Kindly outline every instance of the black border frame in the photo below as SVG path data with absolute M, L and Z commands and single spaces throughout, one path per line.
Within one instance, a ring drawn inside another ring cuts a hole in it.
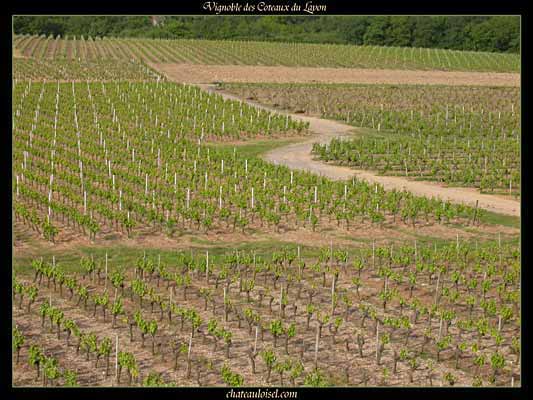
M 529 20 L 524 6 L 510 3 L 486 4 L 481 6 L 471 2 L 452 0 L 421 4 L 382 1 L 378 2 L 336 3 L 330 0 L 313 0 L 314 4 L 327 4 L 328 11 L 319 15 L 521 15 L 521 43 L 522 67 L 521 71 L 522 129 L 524 133 L 522 145 L 522 204 L 527 204 L 529 179 L 526 152 L 531 137 L 527 135 L 529 125 L 528 90 L 528 42 L 526 38 L 529 28 Z M 1 149 L 6 160 L 11 158 L 12 141 L 11 136 L 11 96 L 6 95 L 12 91 L 11 70 L 12 45 L 11 40 L 13 15 L 107 15 L 111 14 L 126 15 L 162 15 L 166 14 L 181 15 L 215 15 L 201 8 L 204 1 L 197 0 L 193 2 L 174 2 L 163 5 L 150 3 L 101 2 L 58 4 L 26 1 L 9 7 L 7 14 L 2 14 L 0 29 L 5 31 L 2 37 L 2 48 L 7 56 L 2 64 L 2 70 L 5 74 L 2 83 L 4 105 L 1 110 L 5 114 L 1 120 L 4 125 L 3 145 Z M 522 376 L 520 388 L 372 388 L 330 388 L 326 389 L 290 388 L 297 391 L 299 399 L 330 396 L 336 399 L 406 396 L 425 398 L 429 396 L 463 398 L 487 397 L 496 398 L 524 397 L 530 393 L 528 332 L 529 302 L 527 288 L 522 288 Z M 4 326 L 0 331 L 2 340 L 0 360 L 4 363 L 1 388 L 7 398 L 30 398 L 34 396 L 60 398 L 93 398 L 97 396 L 135 396 L 143 397 L 152 393 L 159 398 L 225 398 L 231 388 L 74 388 L 12 388 L 11 337 L 8 328 Z M 11 194 L 11 165 L 8 173 L 1 174 L 3 186 L 7 191 L 2 198 L 6 207 L 1 215 L 3 220 L 7 215 L 6 226 L 12 227 Z M 12 319 L 11 300 L 11 279 L 1 279 L 2 307 L 9 305 L 7 321 Z M 521 244 L 527 244 L 528 222 L 530 215 L 527 207 L 521 207 Z M 528 246 L 522 246 L 522 284 L 528 284 L 530 280 L 527 260 L 530 260 Z M 7 240 L 3 241 L 9 261 L 9 278 L 11 274 L 12 247 L 11 228 L 7 234 Z M 271 4 L 304 4 L 309 0 L 262 0 Z M 219 15 L 268 15 L 256 12 L 247 14 L 223 13 Z M 218 4 L 230 4 L 231 0 L 219 0 Z M 302 12 L 289 15 L 309 15 Z M 244 4 L 246 0 L 233 0 Z M 261 0 L 248 0 L 253 4 Z

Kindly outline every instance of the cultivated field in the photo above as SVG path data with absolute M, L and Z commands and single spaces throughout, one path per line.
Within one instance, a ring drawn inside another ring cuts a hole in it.
M 24 56 L 37 58 L 82 59 L 136 59 L 151 63 L 201 64 L 214 65 L 234 65 L 310 67 L 357 68 L 462 71 L 520 72 L 520 57 L 516 54 L 507 54 L 415 48 L 340 45 L 239 41 L 179 40 L 130 39 L 75 37 L 67 39 L 39 36 L 27 36 L 15 35 L 14 40 L 14 48 Z
M 454 186 L 475 187 L 486 193 L 503 193 L 518 196 L 520 188 L 520 92 L 518 88 L 434 86 L 364 85 L 255 85 L 225 84 L 223 88 L 239 97 L 249 99 L 280 109 L 338 120 L 353 126 L 371 129 L 371 133 L 360 135 L 355 139 L 335 139 L 313 146 L 313 153 L 323 160 L 364 170 L 374 170 L 382 174 L 390 174 L 443 183 Z
M 519 230 L 520 148 L 519 56 L 439 50 L 251 42 L 129 39 L 14 37 L 12 159 L 13 227 L 13 386 L 519 386 L 521 382 L 521 275 Z M 230 81 L 231 75 L 245 81 L 255 73 L 258 82 L 277 74 L 292 84 L 232 84 L 191 86 L 190 82 Z M 308 84 L 309 80 L 336 79 L 343 75 L 351 85 Z M 386 77 L 388 85 L 354 85 L 353 74 L 373 82 Z M 447 86 L 400 85 L 404 83 L 435 83 L 448 79 Z M 378 179 L 400 179 L 397 185 L 381 184 Z M 424 192 L 407 185 L 405 181 L 424 186 Z M 458 189 L 458 197 L 445 196 Z
M 324 247 L 317 258 L 308 257 L 297 248 L 281 248 L 265 257 L 252 252 L 232 252 L 214 256 L 184 252 L 131 256 L 124 267 L 106 256 L 69 259 L 65 269 L 60 260 L 34 259 L 27 275 L 14 281 L 14 319 L 20 347 L 20 361 L 29 357 L 30 363 L 14 371 L 17 384 L 33 385 L 41 370 L 42 384 L 65 383 L 65 370 L 77 370 L 80 385 L 149 384 L 153 373 L 161 383 L 181 386 L 243 384 L 255 386 L 312 384 L 359 385 L 473 385 L 491 382 L 497 385 L 519 384 L 519 252 L 516 244 L 502 245 L 494 242 L 481 245 L 454 241 L 433 247 L 415 243 L 396 248 L 392 246 L 366 246 L 351 254 L 341 249 Z M 54 354 L 44 359 L 32 362 L 32 355 L 39 351 Z M 118 378 L 114 367 L 116 343 L 119 347 Z M 345 365 L 341 373 L 336 366 Z
M 163 76 L 147 66 L 134 60 L 107 60 L 103 59 L 87 60 L 38 59 L 34 58 L 13 58 L 13 78 L 17 81 L 63 81 L 67 82 L 78 81 L 151 81 L 164 80 Z

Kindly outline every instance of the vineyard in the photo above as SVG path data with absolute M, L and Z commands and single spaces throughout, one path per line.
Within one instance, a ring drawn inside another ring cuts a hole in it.
M 291 171 L 284 167 L 271 165 L 256 158 L 246 159 L 235 150 L 208 145 L 204 141 L 306 130 L 303 123 L 203 92 L 197 88 L 166 83 L 17 83 L 14 88 L 14 127 L 13 180 L 15 218 L 53 242 L 60 229 L 80 231 L 93 240 L 99 232 L 126 232 L 128 236 L 140 229 L 152 227 L 171 236 L 177 230 L 215 232 L 230 229 L 245 232 L 247 228 L 288 230 L 306 226 L 314 230 L 338 225 L 349 231 L 371 222 L 377 226 L 400 223 L 414 227 L 429 224 L 453 223 L 476 224 L 482 221 L 482 210 L 433 199 L 412 196 L 409 192 L 385 191 L 378 185 L 371 185 L 363 181 L 335 182 L 310 174 Z
M 148 63 L 170 63 L 230 65 L 271 65 L 313 67 L 383 68 L 418 70 L 520 72 L 520 56 L 516 54 L 509 54 L 415 48 L 315 44 L 259 42 L 246 41 L 174 40 L 110 38 L 76 37 L 68 38 L 21 35 L 15 35 L 13 41 L 14 48 L 20 55 L 41 59 L 78 59 L 91 61 L 99 59 L 114 60 L 120 59 L 127 60 L 134 59 Z
M 488 193 L 520 194 L 520 88 L 416 86 L 341 85 L 253 85 L 225 84 L 224 88 L 241 97 L 251 98 L 265 104 L 300 113 L 304 113 L 338 120 L 351 125 L 371 129 L 373 133 L 348 140 L 334 140 L 327 144 L 314 146 L 313 153 L 322 160 L 361 169 L 375 170 L 382 174 L 399 175 L 415 179 L 436 181 L 450 185 L 474 187 Z
M 126 81 L 153 81 L 164 80 L 164 77 L 144 64 L 138 62 L 127 60 L 108 60 L 104 59 L 84 60 L 41 59 L 33 58 L 13 58 L 13 80 L 18 81 L 113 81 L 119 80 Z
M 80 384 L 84 385 L 215 386 L 301 386 L 359 385 L 380 386 L 453 386 L 518 385 L 520 377 L 520 251 L 516 243 L 488 242 L 481 244 L 460 241 L 454 241 L 433 246 L 414 242 L 397 247 L 375 244 L 351 251 L 329 247 L 321 248 L 317 257 L 309 258 L 298 246 L 280 248 L 265 256 L 254 252 L 227 252 L 215 256 L 207 252 L 136 253 L 128 265 L 117 265 L 112 256 L 69 258 L 64 267 L 61 259 L 35 259 L 15 276 L 13 283 L 16 363 L 25 372 L 21 384 L 33 384 L 38 377 L 44 385 Z M 35 344 L 34 337 L 39 336 L 44 344 Z M 345 367 L 341 373 L 337 367 L 341 362 Z
M 269 42 L 29 36 L 16 34 L 13 38 L 12 133 L 12 358 L 14 386 L 200 387 L 521 386 L 521 253 L 518 218 L 496 214 L 481 201 L 467 203 L 429 195 L 424 197 L 354 177 L 335 179 L 266 158 L 267 151 L 302 145 L 309 160 L 331 168 L 355 169 L 467 188 L 507 198 L 520 198 L 520 87 L 401 85 L 247 84 L 189 85 L 164 72 L 161 63 L 199 68 L 203 65 L 362 68 L 432 71 L 520 72 L 520 55 L 429 49 Z M 358 129 L 353 136 L 341 139 L 331 122 L 309 116 L 339 121 Z

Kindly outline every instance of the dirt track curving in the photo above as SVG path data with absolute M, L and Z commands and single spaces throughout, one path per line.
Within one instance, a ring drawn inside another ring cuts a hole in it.
M 369 182 L 382 184 L 387 189 L 406 190 L 420 196 L 433 197 L 474 206 L 479 201 L 479 207 L 496 213 L 515 216 L 520 216 L 520 202 L 515 200 L 498 196 L 479 193 L 476 189 L 470 188 L 446 187 L 436 183 L 410 180 L 401 177 L 381 176 L 369 171 L 356 170 L 346 167 L 330 165 L 314 159 L 311 153 L 313 143 L 328 143 L 333 138 L 341 138 L 357 134 L 357 128 L 334 121 L 313 117 L 294 114 L 290 114 L 292 118 L 309 122 L 311 131 L 316 134 L 306 141 L 274 149 L 263 156 L 264 159 L 275 164 L 284 165 L 292 169 L 305 170 L 337 180 L 343 180 L 355 177 Z M 233 95 L 217 90 L 215 85 L 197 85 L 205 90 L 215 91 L 225 98 L 244 101 Z M 261 108 L 274 110 L 252 101 L 244 100 L 250 104 Z
M 295 114 L 289 114 L 293 119 L 310 122 L 310 130 L 316 134 L 306 141 L 274 149 L 262 156 L 267 161 L 294 169 L 304 170 L 337 180 L 343 180 L 355 177 L 369 182 L 382 184 L 387 189 L 407 190 L 418 196 L 433 197 L 473 206 L 478 202 L 480 208 L 496 213 L 520 217 L 520 202 L 509 198 L 479 193 L 476 189 L 468 188 L 445 187 L 436 183 L 409 180 L 401 177 L 381 176 L 369 171 L 356 170 L 346 167 L 330 165 L 314 159 L 311 153 L 313 143 L 328 143 L 333 138 L 341 138 L 357 134 L 357 128 L 338 122 L 314 117 Z M 467 73 L 430 71 L 393 71 L 394 75 L 388 75 L 387 70 L 379 70 L 381 79 L 388 79 L 397 84 L 404 83 L 423 83 L 465 84 L 466 77 L 470 75 L 470 84 L 485 85 L 498 85 L 497 76 L 509 75 L 506 82 L 518 86 L 520 74 Z M 196 73 L 201 74 L 211 68 L 222 68 L 222 66 L 192 66 L 172 64 L 158 64 L 153 66 L 173 81 L 195 83 L 204 90 L 216 92 L 226 98 L 246 102 L 257 107 L 277 112 L 278 111 L 249 100 L 245 100 L 231 94 L 216 90 L 218 86 L 211 84 L 198 82 L 212 82 L 213 79 L 198 80 Z M 250 79 L 255 78 L 255 82 L 260 82 L 261 70 L 286 68 L 291 73 L 301 70 L 321 70 L 325 68 L 247 67 Z M 243 82 L 247 76 L 236 66 L 226 66 L 232 75 Z M 278 70 L 277 76 L 286 76 L 282 79 L 294 79 L 294 75 L 285 75 Z M 373 73 L 378 70 L 358 70 L 356 74 Z M 454 80 L 449 77 L 464 75 L 463 80 Z M 400 79 L 401 75 L 405 77 L 410 76 L 411 82 Z M 427 80 L 431 74 L 439 79 Z M 316 81 L 318 76 L 311 74 Z M 188 71 L 184 76 L 183 71 Z M 244 74 L 239 76 L 240 71 Z M 478 78 L 487 75 L 482 79 Z
M 262 82 L 277 83 L 349 83 L 372 84 L 419 84 L 483 86 L 520 86 L 520 73 L 512 73 L 470 72 L 446 71 L 419 71 L 375 69 L 339 68 L 292 67 L 278 66 L 209 65 L 175 64 L 152 64 L 153 67 L 166 75 L 172 80 L 189 83 L 240 82 L 258 83 Z

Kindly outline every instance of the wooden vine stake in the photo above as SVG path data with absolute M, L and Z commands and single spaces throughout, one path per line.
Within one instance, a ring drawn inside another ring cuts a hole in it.
M 205 279 L 206 277 L 206 282 L 208 282 L 209 270 L 209 253 L 210 252 L 206 251 L 206 275 Z
M 284 286 L 280 285 L 280 293 L 279 302 L 279 306 L 280 318 L 282 315 L 282 309 L 283 293 L 283 287 Z
M 440 281 L 441 276 L 441 272 L 440 269 L 438 275 L 437 280 L 435 292 L 434 304 L 437 305 L 438 299 L 438 293 Z
M 84 192 L 84 215 L 88 214 L 87 213 L 87 194 L 85 190 Z
M 115 370 L 117 382 L 118 384 L 118 361 L 119 343 L 118 334 L 116 334 L 116 343 L 115 360 Z
M 223 290 L 223 296 L 224 310 L 224 314 L 225 322 L 227 322 L 227 315 L 226 308 L 227 310 L 226 298 L 227 294 L 226 287 L 224 287 Z
M 479 203 L 479 200 L 476 200 L 476 203 L 473 216 L 472 223 L 474 226 L 476 221 L 477 216 L 477 212 Z
M 375 268 L 375 239 L 373 239 L 372 244 L 372 266 L 374 270 Z
M 379 364 L 379 321 L 377 321 L 376 324 L 376 346 L 375 350 L 376 358 L 376 364 L 380 365 Z
M 189 340 L 189 344 L 187 358 L 187 378 L 190 378 L 191 368 L 191 357 L 192 345 L 193 333 L 191 330 L 191 334 Z
M 334 307 L 335 299 L 335 279 L 332 280 L 331 295 L 331 315 L 333 316 Z
M 499 260 L 500 268 L 502 265 L 502 260 L 501 243 L 501 232 L 499 232 L 498 235 L 498 239 L 499 255 Z
M 107 289 L 108 271 L 108 254 L 106 251 L 105 256 L 105 286 L 104 284 L 105 289 Z
M 254 349 L 254 355 L 257 351 L 257 346 L 258 334 L 259 328 L 256 324 L 255 330 L 255 334 Z
M 315 368 L 317 368 L 318 358 L 319 340 L 319 326 L 317 323 L 316 339 L 315 343 L 315 347 L 314 364 Z

